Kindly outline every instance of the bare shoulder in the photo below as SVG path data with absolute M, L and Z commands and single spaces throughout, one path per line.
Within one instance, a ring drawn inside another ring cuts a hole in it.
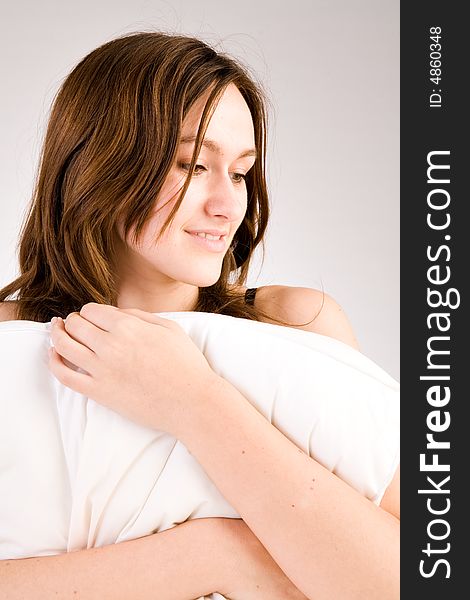
M 311 288 L 276 285 L 262 287 L 258 289 L 255 302 L 257 307 L 273 317 L 292 324 L 293 327 L 331 337 L 339 340 L 357 349 L 358 345 L 351 325 L 341 306 L 329 295 L 319 290 Z M 275 321 L 266 319 L 268 323 Z
M 16 320 L 17 317 L 16 312 L 16 301 L 7 301 L 5 302 L 0 302 L 0 322 L 5 321 Z

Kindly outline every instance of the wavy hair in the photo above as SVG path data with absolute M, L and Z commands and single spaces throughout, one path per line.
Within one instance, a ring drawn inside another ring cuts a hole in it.
M 131 34 L 113 40 L 94 50 L 81 61 L 64 81 L 53 104 L 44 142 L 34 194 L 20 234 L 18 245 L 20 276 L 0 291 L 0 302 L 16 293 L 17 318 L 44 322 L 56 315 L 64 317 L 89 302 L 117 305 L 118 292 L 113 261 L 116 254 L 116 223 L 123 223 L 124 240 L 134 226 L 134 243 L 138 240 L 176 156 L 183 121 L 196 100 L 209 91 L 199 127 L 189 171 L 179 196 L 160 233 L 169 226 L 186 193 L 210 118 L 225 88 L 232 83 L 239 89 L 251 112 L 258 156 L 247 176 L 247 212 L 224 258 L 220 277 L 215 284 L 200 289 L 195 311 L 220 313 L 257 320 L 267 315 L 254 306 L 246 304 L 239 288 L 246 280 L 253 252 L 263 239 L 270 214 L 265 172 L 267 128 L 267 96 L 246 69 L 232 58 L 189 36 L 153 32 Z

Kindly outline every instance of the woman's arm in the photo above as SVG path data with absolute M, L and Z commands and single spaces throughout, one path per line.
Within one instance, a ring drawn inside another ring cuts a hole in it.
M 230 384 L 217 376 L 193 408 L 191 420 L 182 420 L 176 434 L 200 463 L 221 492 L 234 507 L 289 578 L 307 597 L 317 600 L 334 598 L 349 599 L 385 600 L 399 597 L 399 521 L 386 511 L 376 506 L 314 460 L 306 455 L 272 425 Z
M 160 533 L 127 542 L 52 556 L 0 561 L 0 600 L 50 600 L 54 598 L 93 600 L 186 600 L 209 594 L 221 588 L 225 582 L 225 567 L 219 557 L 223 554 L 219 538 L 213 535 L 210 522 L 216 519 L 202 519 L 190 521 Z
M 206 518 L 191 520 L 166 531 L 135 540 L 112 545 L 53 556 L 0 561 L 0 600 L 49 600 L 53 598 L 78 600 L 188 600 L 218 592 L 233 600 L 307 600 L 280 569 L 266 550 L 241 519 Z

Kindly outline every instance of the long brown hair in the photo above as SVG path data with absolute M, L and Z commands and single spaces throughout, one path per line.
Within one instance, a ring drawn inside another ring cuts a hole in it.
M 257 320 L 266 315 L 257 308 L 245 303 L 239 287 L 246 282 L 250 260 L 256 247 L 261 243 L 268 223 L 269 207 L 265 173 L 267 122 L 267 98 L 260 84 L 255 82 L 248 70 L 233 59 L 193 37 L 154 32 L 127 35 L 108 42 L 87 55 L 66 78 L 54 101 L 46 134 L 33 198 L 21 232 L 18 245 L 20 276 L 0 291 L 0 302 L 17 292 L 17 318 L 44 322 L 56 315 L 64 317 L 89 302 L 116 305 L 118 293 L 114 265 L 116 224 L 122 222 L 125 239 L 134 225 L 134 242 L 138 240 L 176 156 L 183 121 L 196 100 L 209 90 L 209 96 L 202 115 L 189 172 L 178 198 L 160 234 L 168 227 L 183 199 L 191 178 L 210 117 L 221 95 L 230 83 L 235 84 L 245 100 L 252 115 L 258 156 L 246 179 L 248 201 L 246 214 L 224 259 L 219 280 L 209 287 L 200 288 L 196 311 L 220 313 Z

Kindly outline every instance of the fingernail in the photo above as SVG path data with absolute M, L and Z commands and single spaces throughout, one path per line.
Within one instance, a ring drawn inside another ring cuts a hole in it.
M 54 325 L 56 323 L 57 319 L 57 317 L 53 317 L 51 320 L 51 324 Z

